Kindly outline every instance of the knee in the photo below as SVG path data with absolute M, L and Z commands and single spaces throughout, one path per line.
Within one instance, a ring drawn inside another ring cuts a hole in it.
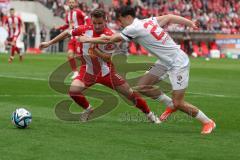
M 74 53 L 72 52 L 68 52 L 68 58 L 74 58 Z
M 68 92 L 70 96 L 77 94 L 81 94 L 81 92 L 79 88 L 79 87 L 74 86 L 70 86 L 69 91 Z
M 135 87 L 136 91 L 142 94 L 145 94 L 147 89 L 147 87 L 143 85 L 137 85 L 139 86 Z
M 180 109 L 184 107 L 184 102 L 175 100 L 173 100 L 174 109 L 175 108 Z

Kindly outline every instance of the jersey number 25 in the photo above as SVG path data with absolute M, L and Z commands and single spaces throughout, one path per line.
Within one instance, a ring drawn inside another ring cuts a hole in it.
M 152 27 L 150 31 L 150 32 L 153 36 L 154 37 L 158 40 L 160 40 L 164 37 L 165 33 L 163 30 L 159 35 L 156 33 L 156 32 L 158 25 L 154 24 L 153 21 L 149 20 L 151 21 L 149 21 L 145 23 L 144 24 L 144 28 L 146 28 L 147 30 L 148 26 Z

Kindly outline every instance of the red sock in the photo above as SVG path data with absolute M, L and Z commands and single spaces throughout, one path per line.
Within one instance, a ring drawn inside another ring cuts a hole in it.
M 20 51 L 19 48 L 15 46 L 15 50 L 19 55 Z
M 12 46 L 11 49 L 11 56 L 14 57 L 15 51 L 15 46 Z
M 77 67 L 76 63 L 75 58 L 72 58 L 68 57 L 68 59 L 70 66 L 72 70 L 73 71 L 77 71 Z
M 89 102 L 88 101 L 82 93 L 80 92 L 76 93 L 78 92 L 71 92 L 70 90 L 69 94 L 72 99 L 79 105 L 85 109 L 87 109 L 89 106 Z
M 128 99 L 132 101 L 135 105 L 136 107 L 140 109 L 143 113 L 147 113 L 146 114 L 150 112 L 150 110 L 145 100 L 140 97 L 137 93 L 133 92 L 131 96 L 128 97 Z

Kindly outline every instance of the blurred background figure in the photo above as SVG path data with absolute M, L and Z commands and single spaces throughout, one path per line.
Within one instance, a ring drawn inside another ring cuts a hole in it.
M 13 63 L 12 62 L 14 58 L 15 53 L 19 54 L 19 58 L 21 62 L 23 60 L 23 56 L 24 55 L 20 54 L 20 49 L 17 45 L 18 39 L 19 38 L 21 33 L 25 33 L 25 29 L 24 24 L 21 18 L 20 17 L 15 15 L 15 9 L 13 8 L 10 9 L 10 14 L 7 18 L 5 22 L 5 23 L 7 27 L 8 33 L 8 38 L 6 42 L 11 48 L 11 54 L 8 61 L 9 63 Z
M 46 40 L 47 35 L 47 31 L 45 26 L 43 25 L 40 32 L 41 36 L 41 40 L 42 42 Z

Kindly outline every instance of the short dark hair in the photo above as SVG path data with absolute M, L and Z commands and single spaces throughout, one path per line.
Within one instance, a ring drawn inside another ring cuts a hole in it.
M 106 19 L 106 14 L 104 10 L 102 9 L 96 9 L 91 12 L 91 17 L 97 18 L 101 18 Z
M 119 8 L 116 12 L 116 17 L 119 18 L 120 16 L 125 17 L 129 15 L 135 18 L 136 17 L 136 13 L 135 9 L 130 6 L 123 6 Z
M 10 11 L 14 11 L 15 9 L 14 8 L 10 8 Z

